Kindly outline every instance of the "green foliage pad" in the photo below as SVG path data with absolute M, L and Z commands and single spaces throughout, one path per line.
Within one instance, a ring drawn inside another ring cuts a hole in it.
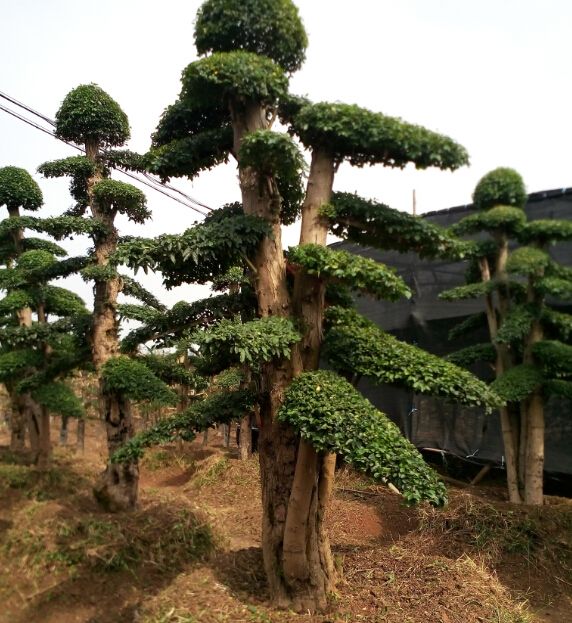
M 298 430 L 301 436 L 319 451 L 334 452 L 342 455 L 347 462 L 379 481 L 392 483 L 399 489 L 408 503 L 427 501 L 436 506 L 446 504 L 446 489 L 433 470 L 427 466 L 415 447 L 402 436 L 397 426 L 379 411 L 345 380 L 330 371 L 306 372 L 295 379 L 289 387 L 278 417 Z

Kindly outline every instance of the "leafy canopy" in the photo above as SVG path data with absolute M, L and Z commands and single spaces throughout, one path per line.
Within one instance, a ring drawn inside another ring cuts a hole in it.
M 430 223 L 425 219 L 407 214 L 371 200 L 364 199 L 355 194 L 336 192 L 332 197 L 330 205 L 323 207 L 322 214 L 330 220 L 330 231 L 335 235 L 347 240 L 375 248 L 396 250 L 400 252 L 414 251 L 423 257 L 447 256 L 456 259 L 464 257 L 471 249 L 471 244 L 460 241 L 445 230 Z
M 75 156 L 44 163 L 38 167 L 38 172 L 48 178 L 58 178 L 66 176 L 72 178 L 70 184 L 70 193 L 75 200 L 81 205 L 87 205 L 88 199 L 88 179 L 95 174 L 96 167 L 95 163 L 85 156 Z
M 419 169 L 431 167 L 454 170 L 468 163 L 468 155 L 465 149 L 448 137 L 435 133 L 417 125 L 410 124 L 400 119 L 373 112 L 355 105 L 322 102 L 303 106 L 291 121 L 291 131 L 297 135 L 306 147 L 314 149 L 322 149 L 339 161 L 347 159 L 353 166 L 363 166 L 367 164 L 382 164 L 386 166 L 401 168 L 411 162 Z
M 425 462 L 414 446 L 403 437 L 398 427 L 379 411 L 345 380 L 330 371 L 305 372 L 295 379 L 288 388 L 285 400 L 279 411 L 278 418 L 297 429 L 302 437 L 318 450 L 341 454 L 349 464 L 379 481 L 393 484 L 399 489 L 408 503 L 417 503 L 425 500 L 438 507 L 446 502 L 446 489 L 435 473 Z
M 493 233 L 500 231 L 512 235 L 517 234 L 522 231 L 525 226 L 526 218 L 524 211 L 520 208 L 509 206 L 498 205 L 486 211 L 479 212 L 464 218 L 450 228 L 453 234 L 460 235 L 466 235 L 485 231 Z
M 550 243 L 568 241 L 572 240 L 572 221 L 568 220 L 553 220 L 542 219 L 533 221 L 527 223 L 519 233 L 518 238 L 521 243 L 526 244 L 535 243 L 544 246 Z
M 64 140 L 84 144 L 91 142 L 99 143 L 101 147 L 122 145 L 130 138 L 130 131 L 127 116 L 121 109 L 118 103 L 96 84 L 86 84 L 77 87 L 68 93 L 56 114 L 56 136 Z
M 6 205 L 8 209 L 13 209 L 20 208 L 32 211 L 36 210 L 42 205 L 43 201 L 42 193 L 38 185 L 27 171 L 21 168 L 10 166 L 0 168 L 0 206 Z
M 197 433 L 207 429 L 217 423 L 227 423 L 241 418 L 254 408 L 255 396 L 249 390 L 237 390 L 217 393 L 210 395 L 206 399 L 196 402 L 183 412 L 162 420 L 145 431 L 137 434 L 112 455 L 111 461 L 115 463 L 134 460 L 142 456 L 145 448 L 163 443 L 169 443 L 178 438 L 188 441 L 192 441 Z
M 255 250 L 259 242 L 269 231 L 269 227 L 265 220 L 251 215 L 246 215 L 235 212 L 234 207 L 213 211 L 205 221 L 187 230 L 182 235 L 162 235 L 154 239 L 133 238 L 119 245 L 115 260 L 125 263 L 132 268 L 160 270 L 163 276 L 164 284 L 169 288 L 185 283 L 205 283 L 241 262 L 246 255 Z
M 296 7 L 291 0 L 206 0 L 199 9 L 195 25 L 195 44 L 200 55 L 212 52 L 230 52 L 234 50 L 244 50 L 271 58 L 287 71 L 292 72 L 300 68 L 305 58 L 305 50 L 308 43 L 306 33 Z
M 93 187 L 93 195 L 99 207 L 104 209 L 107 213 L 118 213 L 126 215 L 130 220 L 136 223 L 143 223 L 152 215 L 146 206 L 146 199 L 145 195 L 141 190 L 130 184 L 108 178 L 97 182 Z
M 148 367 L 141 362 L 124 356 L 110 358 L 103 366 L 101 372 L 104 393 L 117 393 L 135 401 L 148 401 L 161 404 L 170 405 L 176 404 L 177 396 L 166 384 L 154 375 Z
M 220 106 L 222 102 L 233 100 L 259 102 L 263 105 L 274 105 L 287 92 L 288 80 L 281 67 L 268 58 L 246 51 L 217 52 L 208 57 L 191 63 L 183 72 L 182 79 L 183 86 L 181 96 L 184 97 L 196 97 L 201 107 Z
M 474 190 L 473 197 L 473 201 L 476 208 L 480 210 L 486 210 L 500 205 L 505 206 L 511 206 L 522 209 L 526 203 L 527 199 L 526 189 L 522 178 L 518 172 L 513 169 L 504 167 L 501 167 L 491 171 L 481 178 Z
M 501 404 L 498 397 L 481 381 L 468 372 L 440 358 L 414 346 L 401 341 L 387 333 L 353 310 L 332 307 L 326 311 L 326 319 L 329 326 L 324 342 L 323 355 L 332 368 L 344 374 L 356 374 L 369 377 L 377 382 L 403 386 L 417 393 L 441 396 L 453 401 L 472 406 L 483 406 L 488 410 Z
M 520 402 L 526 398 L 542 385 L 544 378 L 542 371 L 536 366 L 529 364 L 521 364 L 511 368 L 492 381 L 491 388 L 506 401 L 511 402 Z
M 246 363 L 256 367 L 273 359 L 279 359 L 290 356 L 292 346 L 302 338 L 290 319 L 281 317 L 266 317 L 243 323 L 239 320 L 222 320 L 213 327 L 197 334 L 195 340 L 200 344 L 205 355 L 219 358 L 225 354 L 228 358 L 228 363 L 225 367 L 238 363 Z
M 287 253 L 287 258 L 290 263 L 300 266 L 309 274 L 317 276 L 325 280 L 335 280 L 344 283 L 352 289 L 365 292 L 375 297 L 395 301 L 403 296 L 410 298 L 411 292 L 401 277 L 396 274 L 395 270 L 371 259 L 362 257 L 345 251 L 336 251 L 324 246 L 313 244 L 307 244 L 291 248 Z

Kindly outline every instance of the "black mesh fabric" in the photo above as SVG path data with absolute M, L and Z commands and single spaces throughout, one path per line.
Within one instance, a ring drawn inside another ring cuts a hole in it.
M 482 300 L 446 302 L 438 299 L 438 294 L 444 290 L 464 283 L 465 263 L 420 260 L 417 255 L 383 251 L 347 242 L 339 242 L 332 246 L 384 263 L 397 269 L 414 293 L 411 299 L 392 303 L 359 296 L 356 302 L 357 310 L 385 330 L 410 343 L 416 344 L 434 354 L 443 355 L 468 345 L 459 340 L 452 344 L 448 339 L 449 330 L 469 315 L 484 311 Z M 437 398 L 415 395 L 403 390 L 377 385 L 364 378 L 358 386 L 361 392 L 400 426 L 402 431 L 417 447 L 439 449 L 464 458 L 501 465 L 504 461 L 499 416 L 496 412 L 488 416 L 480 409 L 463 407 Z M 553 473 L 572 474 L 572 401 L 554 397 L 547 402 L 545 413 L 546 424 L 545 471 Z M 572 188 L 531 194 L 525 209 L 529 220 L 546 219 L 572 219 Z M 428 220 L 445 228 L 474 212 L 473 206 L 468 205 L 423 215 Z M 560 243 L 550 249 L 551 256 L 560 263 L 568 266 L 572 265 L 572 243 Z M 493 373 L 484 365 L 474 370 L 482 378 Z M 488 341 L 487 332 L 483 329 L 481 342 Z M 560 310 L 572 313 L 572 307 L 561 306 Z

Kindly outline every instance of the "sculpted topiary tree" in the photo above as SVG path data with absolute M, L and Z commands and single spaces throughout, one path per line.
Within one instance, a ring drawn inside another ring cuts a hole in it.
M 486 320 L 491 343 L 474 345 L 452 355 L 451 359 L 462 365 L 470 365 L 479 359 L 493 363 L 496 380 L 492 383 L 495 391 L 508 402 L 500 411 L 505 455 L 509 498 L 512 503 L 543 504 L 544 426 L 544 400 L 551 394 L 570 396 L 572 386 L 568 381 L 572 375 L 572 348 L 557 340 L 569 341 L 572 334 L 572 316 L 552 309 L 545 296 L 566 301 L 572 299 L 572 270 L 554 263 L 545 250 L 551 244 L 572 239 L 572 222 L 551 220 L 527 221 L 523 210 L 527 197 L 522 177 L 515 171 L 507 168 L 497 168 L 480 179 L 473 195 L 474 204 L 479 212 L 460 221 L 452 230 L 458 234 L 486 234 L 488 239 L 475 245 L 468 276 L 469 284 L 441 293 L 443 299 L 484 298 L 485 314 L 465 320 L 455 335 L 460 335 L 460 331 L 473 331 L 481 320 Z M 510 241 L 526 246 L 509 251 Z
M 337 373 L 317 371 L 322 343 L 326 285 L 341 283 L 374 296 L 393 299 L 410 294 L 408 287 L 392 270 L 373 261 L 325 247 L 328 227 L 347 238 L 370 240 L 383 247 L 418 251 L 429 256 L 443 252 L 460 255 L 464 246 L 420 220 L 352 195 L 332 195 L 333 175 L 343 160 L 357 166 L 372 165 L 456 168 L 468 162 L 466 152 L 452 140 L 399 120 L 345 104 L 315 104 L 289 95 L 287 73 L 299 69 L 305 54 L 306 36 L 295 6 L 288 0 L 207 0 L 198 12 L 195 33 L 197 48 L 204 57 L 183 70 L 181 97 L 165 111 L 153 139 L 153 148 L 146 158 L 151 170 L 164 176 L 193 176 L 233 156 L 238 163 L 242 205 L 225 206 L 182 235 L 130 241 L 120 253 L 129 264 L 162 270 L 166 285 L 209 282 L 233 266 L 245 263 L 256 295 L 256 320 L 223 320 L 194 337 L 203 355 L 215 365 L 247 365 L 252 383 L 233 392 L 218 393 L 192 406 L 190 411 L 160 424 L 152 441 L 233 418 L 251 408 L 259 411 L 263 523 L 263 554 L 271 595 L 276 604 L 301 610 L 324 608 L 337 580 L 324 523 L 333 483 L 335 452 L 378 479 L 395 484 L 410 501 L 426 499 L 438 505 L 445 501 L 445 488 L 396 428 Z M 329 314 L 330 333 L 363 356 L 360 361 L 338 360 L 335 367 L 348 377 L 348 367 L 362 366 L 351 373 L 376 375 L 381 381 L 403 383 L 420 392 L 438 393 L 472 404 L 494 404 L 495 396 L 470 374 L 377 331 L 358 315 L 335 308 Z M 302 187 L 304 160 L 291 136 L 270 130 L 278 114 L 313 155 L 306 190 Z M 284 254 L 281 241 L 281 226 L 302 217 L 300 246 Z M 116 455 L 117 460 L 141 449 L 135 442 Z M 377 351 L 367 354 L 366 347 L 373 336 Z
M 40 208 L 43 202 L 43 197 L 40 188 L 27 171 L 20 168 L 8 166 L 0 169 L 0 206 L 6 205 L 9 219 L 18 219 L 21 215 L 20 210 L 34 211 Z M 11 449 L 15 451 L 23 450 L 25 443 L 25 430 L 27 417 L 26 412 L 33 408 L 31 404 L 25 405 L 25 397 L 16 395 L 14 391 L 7 387 L 9 393 L 11 397 L 12 412 L 11 421 Z M 3 228 L 0 240 L 0 264 L 9 268 L 19 254 L 26 249 L 23 239 L 23 226 L 12 229 Z M 31 308 L 25 307 L 16 307 L 15 314 L 19 326 L 30 326 L 32 322 Z
M 77 203 L 66 217 L 72 231 L 87 233 L 92 237 L 94 247 L 89 265 L 82 270 L 83 278 L 94 281 L 94 308 L 90 334 L 92 360 L 99 379 L 99 401 L 100 413 L 106 424 L 108 448 L 110 455 L 134 434 L 131 407 L 131 400 L 153 400 L 175 403 L 176 395 L 142 363 L 119 354 L 117 303 L 120 292 L 140 298 L 157 308 L 162 308 L 159 302 L 130 278 L 119 274 L 112 258 L 119 240 L 114 218 L 122 213 L 135 223 L 142 223 L 150 216 L 144 194 L 134 186 L 109 178 L 108 162 L 118 155 L 110 148 L 124 144 L 129 137 L 128 119 L 117 103 L 96 84 L 78 86 L 67 95 L 56 115 L 56 136 L 83 146 L 85 155 L 47 163 L 39 168 L 46 177 L 71 176 L 70 190 Z M 138 466 L 136 460 L 119 464 L 109 464 L 95 487 L 96 497 L 105 508 L 114 511 L 134 508 L 137 500 L 138 482 Z M 84 217 L 89 208 L 90 215 Z
M 86 310 L 80 298 L 68 290 L 52 285 L 49 281 L 75 273 L 87 263 L 87 257 L 57 259 L 67 254 L 61 247 L 47 239 L 24 237 L 24 228 L 54 233 L 63 225 L 57 218 L 46 219 L 19 216 L 18 205 L 30 209 L 41 203 L 41 192 L 27 172 L 9 166 L 0 171 L 0 186 L 3 198 L 9 208 L 9 218 L 0 222 L 0 236 L 3 240 L 2 259 L 5 268 L 0 270 L 0 288 L 7 293 L 0 301 L 0 324 L 2 328 L 0 352 L 0 378 L 8 387 L 12 400 L 13 422 L 12 432 L 13 448 L 20 449 L 23 445 L 23 426 L 27 423 L 33 460 L 41 469 L 47 466 L 51 452 L 50 433 L 50 415 L 60 415 L 64 418 L 82 416 L 81 404 L 63 378 L 85 361 L 85 351 L 82 347 L 86 320 Z

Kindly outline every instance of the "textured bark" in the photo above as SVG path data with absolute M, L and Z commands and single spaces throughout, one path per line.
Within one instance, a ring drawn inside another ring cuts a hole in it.
M 251 419 L 250 415 L 246 415 L 241 419 L 240 426 L 239 453 L 241 460 L 247 460 L 252 454 L 252 432 Z
M 299 438 L 292 429 L 278 422 L 276 417 L 289 384 L 304 369 L 303 348 L 294 348 L 291 358 L 265 366 L 261 380 L 263 400 L 260 409 L 259 455 L 261 472 L 263 517 L 263 556 L 271 595 L 275 605 L 302 611 L 324 610 L 329 594 L 333 591 L 335 577 L 328 540 L 324 530 L 323 519 L 331 483 L 331 458 L 317 457 L 312 449 L 304 443 L 298 453 Z M 271 235 L 262 241 L 253 259 L 259 316 L 285 316 L 308 313 L 309 322 L 303 333 L 315 332 L 307 338 L 310 345 L 304 352 L 314 359 L 319 351 L 323 305 L 323 286 L 315 283 L 298 285 L 299 291 L 317 291 L 318 296 L 295 310 L 289 298 L 286 279 L 286 268 L 281 245 L 280 199 L 273 179 L 263 179 L 253 170 L 244 167 L 239 173 L 244 213 L 263 217 L 271 226 Z M 248 132 L 269 127 L 264 109 L 256 104 L 233 104 L 231 108 L 234 133 L 234 153 L 238 154 L 243 136 Z M 324 195 L 331 193 L 332 163 L 324 154 L 318 154 L 313 160 L 314 171 L 327 172 L 315 177 L 316 183 L 326 187 L 311 186 L 305 205 L 305 214 L 319 220 L 318 211 Z M 304 241 L 325 244 L 326 224 L 306 221 Z
M 50 463 L 52 453 L 51 436 L 51 424 L 49 412 L 46 408 L 42 407 L 39 413 L 39 427 L 38 450 L 36 462 L 38 469 L 43 470 L 47 469 Z
M 110 279 L 96 281 L 94 288 L 94 311 L 91 338 L 92 359 L 98 375 L 105 362 L 119 354 L 118 324 L 116 314 L 117 300 L 123 284 L 118 276 Z M 133 509 L 137 503 L 139 473 L 138 464 L 135 460 L 127 463 L 117 464 L 109 463 L 94 487 L 94 496 L 106 510 L 113 512 Z M 126 397 L 105 393 L 100 380 L 98 400 L 100 415 L 105 422 L 109 457 L 134 434 L 130 404 Z M 103 267 L 108 265 L 110 257 L 116 249 L 118 240 L 117 230 L 114 225 L 115 213 L 102 210 L 93 196 L 92 188 L 103 176 L 98 164 L 95 173 L 88 182 L 88 190 L 92 217 L 102 222 L 106 227 L 106 232 L 95 237 L 95 252 L 96 264 Z M 86 143 L 86 156 L 96 163 L 99 152 L 99 145 L 96 141 Z
M 544 459 L 544 437 L 545 433 L 544 410 L 542 396 L 540 392 L 536 390 L 527 401 L 528 405 L 527 410 L 527 417 L 528 429 L 525 476 L 525 503 L 531 505 L 543 505 L 543 481 Z
M 109 463 L 93 489 L 97 500 L 104 509 L 110 512 L 115 512 L 133 509 L 137 503 L 139 472 L 137 462 L 129 462 L 125 463 Z M 134 433 L 131 414 L 131 408 L 129 400 L 117 395 L 103 394 L 103 407 L 107 438 L 108 450 L 110 455 L 122 446 Z
M 319 278 L 300 271 L 296 276 L 293 297 L 294 311 L 297 317 L 301 319 L 304 327 L 304 336 L 300 345 L 303 364 L 305 370 L 312 370 L 318 368 L 320 348 L 322 340 L 322 330 L 325 296 L 325 284 Z M 300 240 L 300 245 L 309 244 L 326 245 L 328 224 L 326 220 L 320 217 L 319 212 L 322 205 L 329 203 L 331 198 L 335 167 L 333 159 L 326 153 L 316 150 L 313 154 L 308 183 L 306 196 L 303 207 Z
M 525 503 L 532 505 L 543 505 L 544 440 L 545 430 L 544 408 L 541 390 L 537 389 L 525 400 L 526 410 L 527 431 L 525 481 Z M 529 334 L 524 355 L 524 363 L 534 365 L 534 358 L 531 350 L 535 344 L 543 339 L 543 330 L 539 321 L 534 321 Z M 528 299 L 530 303 L 535 303 L 535 290 L 533 282 L 529 278 Z

